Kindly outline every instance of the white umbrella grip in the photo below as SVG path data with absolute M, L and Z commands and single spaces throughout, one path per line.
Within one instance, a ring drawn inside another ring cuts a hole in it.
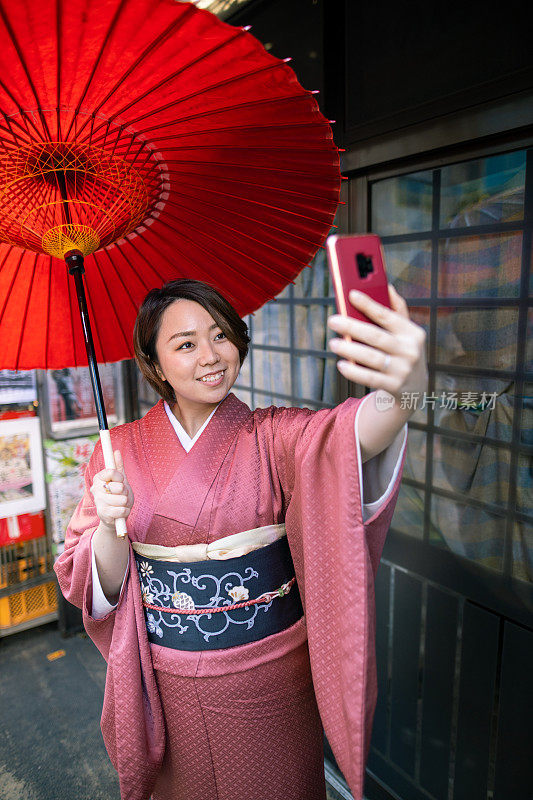
M 104 458 L 104 462 L 106 469 L 116 469 L 116 467 L 111 438 L 109 429 L 100 429 L 100 438 Z M 127 530 L 126 519 L 122 518 L 117 518 L 115 522 L 116 533 L 119 538 L 125 538 L 127 534 Z

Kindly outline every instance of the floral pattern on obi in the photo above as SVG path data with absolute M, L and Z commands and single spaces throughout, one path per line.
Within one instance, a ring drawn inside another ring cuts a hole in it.
M 245 555 L 231 559 L 183 563 L 136 557 L 147 626 L 150 641 L 179 649 L 193 650 L 225 648 L 256 640 L 281 630 L 300 619 L 303 613 L 297 585 L 292 586 L 292 591 L 272 591 L 294 579 L 294 569 L 287 542 L 284 538 Z M 246 600 L 259 600 L 247 605 Z

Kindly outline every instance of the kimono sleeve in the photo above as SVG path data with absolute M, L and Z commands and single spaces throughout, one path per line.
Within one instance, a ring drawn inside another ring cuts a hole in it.
M 64 550 L 55 563 L 54 567 L 62 594 L 71 603 L 81 609 L 85 629 L 107 660 L 112 635 L 115 607 L 106 615 L 97 620 L 92 615 L 92 594 L 93 590 L 92 577 L 92 554 L 91 539 L 100 522 L 90 489 L 95 474 L 104 468 L 103 456 L 100 442 L 98 442 L 89 460 L 84 477 L 85 490 L 82 498 L 78 504 L 66 530 Z M 124 591 L 124 581 L 119 599 L 120 604 Z
M 405 458 L 408 430 L 406 422 L 392 442 L 385 450 L 371 458 L 362 464 L 359 443 L 356 452 L 358 463 L 358 471 L 361 477 L 361 492 L 362 512 L 367 544 L 374 574 L 376 575 L 384 545 L 386 535 L 389 529 L 397 500 L 401 475 Z M 362 398 L 356 410 L 355 419 L 356 433 L 358 429 L 358 418 L 364 403 L 368 402 L 373 392 Z M 379 499 L 365 503 L 366 495 Z
M 372 458 L 362 463 L 358 431 L 358 417 L 364 404 L 373 393 L 369 393 L 358 401 L 351 400 L 346 403 L 355 409 L 353 434 L 347 429 L 342 436 L 335 437 L 342 440 L 341 445 L 346 450 L 353 446 L 357 459 L 357 478 L 363 523 L 369 522 L 374 526 L 389 505 L 402 463 L 407 437 L 407 423 L 386 449 Z M 334 427 L 337 414 L 334 409 L 318 412 L 297 408 L 281 408 L 275 410 L 274 421 L 277 471 L 283 491 L 288 504 L 293 489 L 295 475 L 294 471 L 296 447 L 303 437 L 304 441 L 312 436 L 314 431 L 329 423 Z M 333 437 L 327 434 L 328 445 L 333 442 Z M 314 414 L 319 414 L 315 421 Z
M 355 799 L 362 799 L 365 766 L 369 748 L 377 691 L 375 656 L 375 609 L 374 586 L 375 575 L 398 495 L 405 449 L 392 487 L 379 511 L 365 524 L 363 519 L 360 475 L 361 469 L 354 444 L 355 416 L 361 399 L 350 398 L 334 408 L 280 419 L 274 437 L 278 475 L 288 502 L 285 518 L 287 535 L 306 619 L 312 676 L 318 706 L 328 741 Z
M 91 539 L 99 523 L 90 489 L 95 474 L 104 468 L 101 446 L 98 442 L 85 472 L 85 492 L 67 528 L 64 551 L 56 563 L 55 569 L 61 589 L 66 599 L 82 609 L 85 629 L 107 662 L 106 681 L 101 722 L 102 733 L 107 751 L 119 777 L 121 798 L 132 800 L 146 800 L 151 794 L 165 751 L 166 734 L 160 698 L 152 664 L 139 582 L 134 580 L 133 551 L 130 542 L 127 572 L 116 608 L 101 619 L 92 618 L 92 584 Z M 114 443 L 125 454 L 131 429 L 126 425 L 113 430 Z
M 276 469 L 283 495 L 288 539 L 296 569 L 303 573 L 297 577 L 304 607 L 307 590 L 304 572 L 304 555 L 306 548 L 321 541 L 327 530 L 336 538 L 342 520 L 349 519 L 352 527 L 358 530 L 363 524 L 360 467 L 355 444 L 355 418 L 361 399 L 349 398 L 334 408 L 315 411 L 305 408 L 276 408 L 273 417 L 273 437 Z M 314 531 L 310 541 L 303 533 L 312 527 Z

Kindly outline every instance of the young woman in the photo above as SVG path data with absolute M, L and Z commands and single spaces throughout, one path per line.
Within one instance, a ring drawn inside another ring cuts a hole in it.
M 360 798 L 376 697 L 374 646 L 374 578 L 398 494 L 410 412 L 400 404 L 402 393 L 426 389 L 425 332 L 410 320 L 405 303 L 390 286 L 392 311 L 361 295 L 351 299 L 376 325 L 334 315 L 327 325 L 353 341 L 333 340 L 329 346 L 344 359 L 338 369 L 349 379 L 378 390 L 360 400 L 351 398 L 332 409 L 270 408 L 252 411 L 230 392 L 248 351 L 247 327 L 221 293 L 199 281 L 177 280 L 150 292 L 140 308 L 134 331 L 135 356 L 142 373 L 162 398 L 142 419 L 112 430 L 118 470 L 104 470 L 100 445 L 96 446 L 85 473 L 86 491 L 71 520 L 56 571 L 64 597 L 82 608 L 86 629 L 108 662 L 102 729 L 108 752 L 119 774 L 122 798 L 140 800 L 206 800 L 325 800 L 322 725 L 355 798 Z M 127 518 L 128 538 L 116 537 L 114 520 Z

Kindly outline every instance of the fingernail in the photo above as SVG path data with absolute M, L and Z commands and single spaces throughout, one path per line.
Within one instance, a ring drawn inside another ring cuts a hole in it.
M 334 315 L 330 317 L 328 322 L 331 324 L 336 324 L 341 322 L 342 320 L 342 316 L 338 315 Z

